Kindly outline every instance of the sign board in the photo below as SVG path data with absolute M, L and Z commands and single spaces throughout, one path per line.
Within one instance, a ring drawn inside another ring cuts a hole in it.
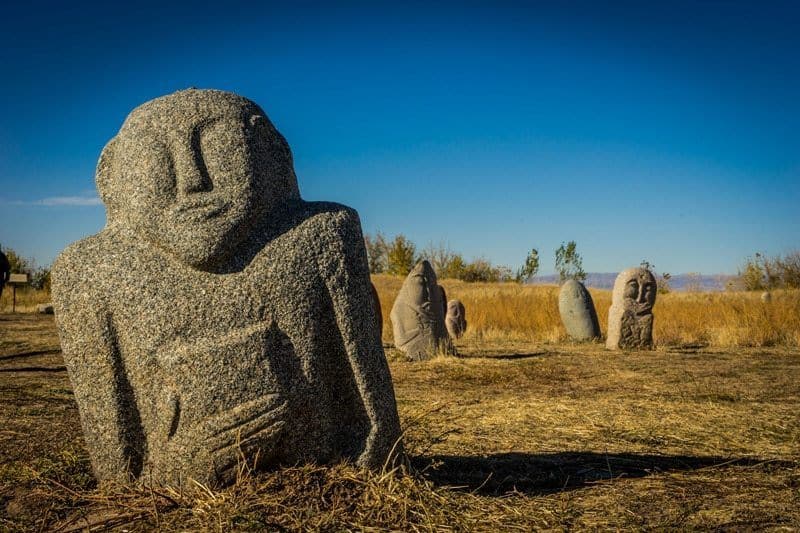
M 28 283 L 28 275 L 24 273 L 20 274 L 19 273 L 15 274 L 11 273 L 9 278 L 8 283 L 13 284 L 23 284 Z

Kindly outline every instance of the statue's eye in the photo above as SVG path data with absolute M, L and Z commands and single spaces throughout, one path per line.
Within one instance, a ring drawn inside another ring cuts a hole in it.
M 199 133 L 200 148 L 204 164 L 212 180 L 229 175 L 235 166 L 232 157 L 238 152 L 237 147 L 243 146 L 244 138 L 242 125 L 231 121 L 219 120 L 204 125 Z
M 627 283 L 624 293 L 624 298 L 635 298 L 638 296 L 639 286 L 638 281 L 632 280 Z

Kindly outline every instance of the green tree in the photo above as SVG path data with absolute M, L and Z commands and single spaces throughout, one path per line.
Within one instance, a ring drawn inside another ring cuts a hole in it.
M 387 256 L 388 246 L 385 237 L 379 232 L 373 237 L 369 234 L 365 234 L 364 238 L 368 259 L 369 269 L 371 274 L 376 274 L 386 272 L 388 265 L 388 260 Z
M 408 274 L 417 262 L 416 251 L 416 247 L 413 242 L 409 240 L 403 235 L 399 233 L 388 246 L 387 251 L 387 273 L 395 275 L 400 275 L 404 276 Z
M 768 277 L 765 266 L 765 258 L 759 253 L 755 253 L 753 257 L 746 258 L 744 264 L 738 271 L 737 275 L 739 283 L 744 290 L 751 291 L 755 291 L 764 290 L 770 288 Z
M 523 266 L 518 269 L 515 278 L 517 282 L 522 283 L 529 281 L 532 278 L 538 273 L 540 264 L 538 250 L 534 248 L 529 253 Z
M 569 241 L 566 245 L 562 242 L 561 246 L 555 252 L 555 269 L 559 276 L 559 283 L 564 283 L 566 280 L 571 279 L 582 281 L 586 279 L 586 274 L 582 266 L 582 258 L 577 251 L 575 241 Z
M 496 282 L 500 280 L 501 273 L 499 269 L 495 267 L 487 260 L 483 258 L 478 258 L 465 266 L 461 279 L 467 282 Z
M 785 256 L 778 258 L 775 262 L 779 274 L 781 286 L 788 289 L 795 289 L 800 288 L 800 251 L 793 251 Z
M 36 266 L 33 259 L 23 257 L 11 248 L 6 247 L 1 250 L 7 257 L 10 267 L 11 273 L 26 273 L 30 274 L 35 270 Z
M 463 258 L 460 254 L 455 253 L 441 269 L 437 274 L 441 279 L 463 279 L 467 265 Z

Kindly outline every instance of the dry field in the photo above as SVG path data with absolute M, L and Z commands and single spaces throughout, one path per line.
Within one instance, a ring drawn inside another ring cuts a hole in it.
M 299 467 L 253 475 L 243 466 L 238 484 L 220 491 L 197 487 L 183 491 L 113 488 L 97 491 L 88 463 L 70 387 L 62 362 L 52 316 L 0 313 L 0 529 L 32 531 L 101 529 L 134 530 L 316 530 L 529 531 L 533 529 L 626 530 L 800 530 L 800 300 L 797 293 L 776 294 L 768 307 L 750 294 L 678 294 L 661 297 L 655 307 L 657 351 L 610 353 L 599 344 L 567 343 L 558 321 L 555 288 L 506 285 L 473 285 L 445 281 L 448 295 L 464 300 L 471 330 L 457 345 L 463 357 L 408 364 L 394 348 L 387 348 L 405 435 L 408 463 L 398 470 L 382 474 L 364 473 L 344 464 L 333 468 Z M 376 277 L 385 316 L 384 340 L 390 343 L 389 310 L 401 279 Z M 593 291 L 604 331 L 609 293 Z
M 654 309 L 654 340 L 659 345 L 699 344 L 724 347 L 800 346 L 800 290 L 772 292 L 772 303 L 762 304 L 759 292 L 701 292 L 697 293 L 677 292 L 659 294 Z M 519 341 L 525 343 L 556 343 L 569 341 L 558 314 L 558 286 L 521 285 L 514 283 L 468 283 L 456 280 L 444 280 L 440 283 L 446 290 L 448 299 L 458 298 L 465 304 L 469 326 L 465 342 L 471 345 L 493 347 L 499 342 Z M 389 315 L 393 301 L 403 282 L 402 278 L 378 274 L 372 278 L 381 300 L 384 323 L 384 342 L 392 342 Z M 607 331 L 607 313 L 611 303 L 611 291 L 590 289 L 597 311 L 602 332 Z

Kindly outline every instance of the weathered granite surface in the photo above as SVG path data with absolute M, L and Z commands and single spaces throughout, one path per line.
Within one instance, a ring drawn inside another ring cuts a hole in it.
M 425 260 L 417 264 L 408 275 L 393 305 L 390 315 L 393 329 L 395 347 L 405 352 L 410 360 L 423 360 L 431 358 L 439 352 L 451 352 L 452 350 L 444 321 L 444 305 L 441 301 L 441 292 L 437 284 L 436 275 L 429 262 Z
M 623 270 L 616 279 L 612 293 L 612 304 L 609 309 L 608 320 L 608 333 L 606 345 L 607 349 L 650 349 L 653 345 L 652 335 L 653 319 L 652 309 L 656 300 L 657 287 L 655 278 L 649 270 L 641 267 Z
M 377 290 L 374 285 L 375 284 L 370 283 L 371 292 L 373 305 L 374 307 L 376 324 L 379 332 L 379 335 L 382 336 L 383 330 L 383 318 L 380 299 Z
M 52 290 L 61 341 L 95 475 L 102 481 L 182 484 L 189 478 L 210 484 L 232 482 L 241 456 L 257 468 L 297 462 L 325 462 L 347 459 L 367 467 L 382 467 L 399 438 L 400 430 L 391 378 L 377 329 L 363 238 L 357 212 L 342 205 L 301 200 L 288 144 L 255 103 L 229 92 L 189 89 L 150 101 L 135 109 L 101 154 L 95 182 L 107 210 L 107 226 L 99 233 L 71 245 L 59 257 L 52 268 Z
M 448 301 L 446 291 L 442 285 L 437 285 L 438 289 L 440 293 L 440 300 L 442 303 L 442 308 L 443 316 L 445 316 L 446 318 L 447 312 L 447 305 Z
M 560 316 L 568 335 L 575 341 L 585 341 L 601 337 L 600 327 L 593 300 L 591 295 L 582 283 L 571 278 L 563 284 L 559 293 L 559 308 Z
M 447 311 L 445 319 L 446 328 L 449 334 L 452 338 L 459 339 L 464 333 L 467 327 L 467 323 L 465 317 L 465 308 L 462 302 L 457 299 L 448 301 L 447 306 Z

